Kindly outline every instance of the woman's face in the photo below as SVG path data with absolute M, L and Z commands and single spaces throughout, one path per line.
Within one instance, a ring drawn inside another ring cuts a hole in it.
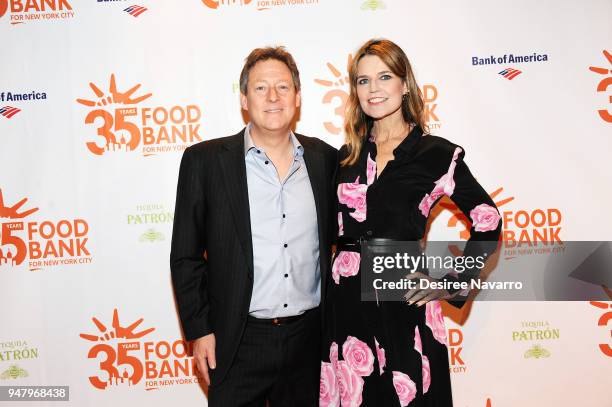
M 356 89 L 360 105 L 365 114 L 376 120 L 384 118 L 394 113 L 400 109 L 402 101 L 403 94 L 407 93 L 407 87 L 404 81 L 392 72 L 388 66 L 376 55 L 364 55 L 357 64 L 357 74 Z

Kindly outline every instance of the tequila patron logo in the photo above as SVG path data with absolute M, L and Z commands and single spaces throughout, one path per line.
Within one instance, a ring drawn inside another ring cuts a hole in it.
M 23 208 L 27 201 L 26 197 L 12 205 L 6 205 L 0 188 L 0 247 L 0 270 L 20 266 L 26 259 L 30 270 L 40 270 L 44 267 L 54 267 L 67 265 L 88 264 L 92 262 L 92 258 L 88 245 L 89 224 L 86 220 L 79 218 L 68 218 L 52 220 L 43 219 L 24 221 L 22 220 L 37 212 L 38 208 L 27 209 Z
M 202 0 L 203 4 L 210 9 L 222 9 L 228 7 L 254 7 L 259 11 L 267 10 L 280 7 L 295 6 L 304 6 L 313 5 L 319 3 L 319 0 Z
M 38 348 L 30 346 L 25 340 L 11 340 L 13 341 L 0 342 L 0 362 L 12 362 L 9 364 L 14 365 L 16 361 L 20 361 L 32 359 L 37 359 L 39 356 L 39 352 Z M 0 367 L 4 369 L 5 365 L 1 363 Z M 11 369 L 12 366 L 7 366 L 7 369 Z
M 85 144 L 90 153 L 97 155 L 110 154 L 129 153 L 139 150 L 145 157 L 162 153 L 177 152 L 182 151 L 192 144 L 202 141 L 200 133 L 201 110 L 196 104 L 169 106 L 142 106 L 141 103 L 150 98 L 152 93 L 135 96 L 141 85 L 137 84 L 124 92 L 119 92 L 114 73 L 112 73 L 107 93 L 103 91 L 93 83 L 89 84 L 95 99 L 77 99 L 78 103 L 90 108 L 84 120 L 85 124 L 96 129 L 89 136 L 89 140 Z
M 139 232 L 139 241 L 148 243 L 165 241 L 165 234 L 157 229 L 161 228 L 166 229 L 173 223 L 174 212 L 165 208 L 163 204 L 143 204 L 141 205 L 136 205 L 135 210 L 131 213 L 127 215 L 127 223 L 137 228 Z
M 589 70 L 605 77 L 598 83 L 596 88 L 598 93 L 609 92 L 608 88 L 612 87 L 612 69 L 609 68 L 612 66 L 612 53 L 606 50 L 603 50 L 603 54 L 608 62 L 610 66 L 608 67 L 589 67 Z M 608 123 L 612 123 L 612 110 L 608 109 L 599 109 L 598 113 L 602 120 Z M 612 95 L 608 95 L 608 102 L 612 105 Z
M 88 378 L 91 385 L 96 388 L 102 390 L 117 386 L 144 386 L 147 391 L 173 385 L 198 383 L 199 379 L 196 375 L 196 369 L 194 359 L 187 356 L 189 346 L 182 340 L 151 340 L 149 336 L 155 331 L 155 327 L 143 328 L 139 327 L 145 319 L 141 318 L 126 326 L 120 323 L 118 312 L 115 308 L 110 328 L 96 317 L 92 318 L 95 330 L 79 334 L 81 338 L 93 344 L 87 353 L 87 358 L 99 361 L 96 373 Z
M 10 23 L 14 25 L 30 22 L 36 22 L 46 20 L 69 19 L 74 17 L 75 13 L 70 3 L 66 0 L 0 0 L 0 19 L 4 17 L 7 13 L 10 17 Z
M 612 303 L 601 302 L 597 301 L 591 301 L 590 304 L 603 311 L 603 312 L 599 318 L 597 324 L 599 327 L 608 328 L 606 335 L 608 339 L 609 343 L 601 343 L 598 345 L 601 352 L 606 356 L 612 358 L 612 342 L 609 340 L 612 336 Z M 611 291 L 608 295 L 612 295 Z
M 349 53 L 346 64 L 342 70 L 329 62 L 326 65 L 331 75 L 326 79 L 315 79 L 314 82 L 328 89 L 324 94 L 322 98 L 322 103 L 331 107 L 333 111 L 328 120 L 323 122 L 323 126 L 330 134 L 335 135 L 341 134 L 345 117 L 346 102 L 349 96 L 350 86 L 348 74 L 348 68 L 351 64 L 353 56 Z M 425 113 L 427 123 L 432 131 L 440 128 L 441 126 L 439 118 L 436 113 L 438 93 L 437 87 L 431 84 L 426 84 L 420 89 L 425 103 Z
M 527 359 L 530 358 L 537 359 L 550 357 L 551 353 L 540 343 L 552 340 L 558 340 L 560 337 L 560 330 L 557 328 L 553 328 L 548 321 L 525 321 L 521 323 L 521 328 L 512 332 L 512 338 L 513 342 L 530 343 L 531 346 L 523 352 L 523 357 Z

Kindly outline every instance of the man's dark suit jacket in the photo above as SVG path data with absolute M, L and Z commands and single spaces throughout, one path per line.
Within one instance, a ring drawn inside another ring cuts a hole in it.
M 211 371 L 211 382 L 216 385 L 222 381 L 230 366 L 239 345 L 248 315 L 253 284 L 253 253 L 244 148 L 244 128 L 240 133 L 228 137 L 201 142 L 186 149 L 180 165 L 170 260 L 172 279 L 177 306 L 185 338 L 191 340 L 215 333 L 217 368 Z M 327 293 L 326 283 L 331 261 L 331 247 L 335 226 L 334 174 L 337 166 L 337 150 L 318 139 L 295 134 L 304 149 L 304 157 L 315 200 L 318 221 L 322 301 Z

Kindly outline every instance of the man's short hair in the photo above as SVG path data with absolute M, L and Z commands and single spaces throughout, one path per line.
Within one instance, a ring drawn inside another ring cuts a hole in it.
M 272 59 L 277 60 L 285 64 L 291 72 L 294 86 L 297 92 L 300 90 L 300 81 L 298 68 L 291 54 L 282 46 L 277 46 L 275 47 L 271 47 L 257 48 L 252 51 L 245 60 L 245 63 L 240 75 L 240 92 L 245 95 L 247 94 L 248 80 L 250 71 L 255 65 L 258 62 Z

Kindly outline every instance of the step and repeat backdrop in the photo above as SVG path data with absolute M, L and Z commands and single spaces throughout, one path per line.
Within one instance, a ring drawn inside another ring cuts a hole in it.
M 550 241 L 549 250 L 563 251 L 564 242 L 575 240 L 611 240 L 612 130 L 612 4 L 610 0 L 571 1 L 409 0 L 138 0 L 133 1 L 69 0 L 0 0 L 0 375 L 0 386 L 59 385 L 70 387 L 69 402 L 24 402 L 20 405 L 121 406 L 206 406 L 206 395 L 180 331 L 170 281 L 169 256 L 177 175 L 182 152 L 189 145 L 236 133 L 246 124 L 239 105 L 239 74 L 245 57 L 255 47 L 284 44 L 296 59 L 301 73 L 303 102 L 296 130 L 339 147 L 343 144 L 343 109 L 348 96 L 347 64 L 361 43 L 375 36 L 395 40 L 409 55 L 426 102 L 431 132 L 463 146 L 471 170 L 499 206 L 504 222 L 504 259 L 537 258 L 542 252 L 512 248 L 516 242 Z M 612 292 L 600 285 L 610 301 L 524 302 L 474 302 L 459 310 L 444 306 L 455 404 L 461 407 L 557 406 L 612 407 Z M 463 216 L 449 200 L 436 208 L 428 238 L 435 240 L 465 240 L 470 236 Z

